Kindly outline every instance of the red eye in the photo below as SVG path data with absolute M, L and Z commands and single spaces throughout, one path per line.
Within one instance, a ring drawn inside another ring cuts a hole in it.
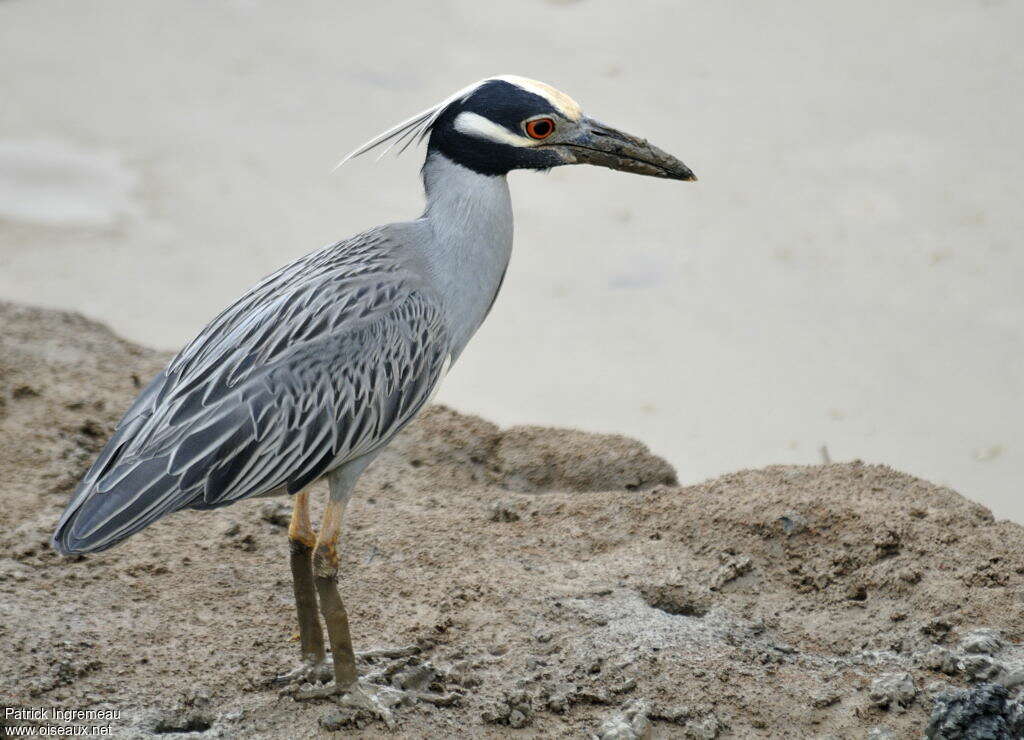
M 531 138 L 539 140 L 549 137 L 555 131 L 555 123 L 553 119 L 549 118 L 538 118 L 526 122 L 525 127 L 526 132 Z

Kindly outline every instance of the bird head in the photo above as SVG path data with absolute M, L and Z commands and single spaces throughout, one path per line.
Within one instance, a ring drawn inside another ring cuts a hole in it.
M 484 175 L 503 175 L 514 169 L 545 170 L 556 166 L 572 164 L 590 164 L 638 174 L 687 181 L 696 179 L 692 171 L 678 159 L 640 138 L 623 132 L 585 115 L 578 104 L 566 94 L 546 84 L 525 78 L 507 75 L 485 79 L 461 90 L 443 101 L 381 134 L 350 153 L 342 162 L 385 144 L 381 157 L 397 145 L 399 153 L 413 143 L 428 138 L 428 151 L 438 152 L 458 164 Z

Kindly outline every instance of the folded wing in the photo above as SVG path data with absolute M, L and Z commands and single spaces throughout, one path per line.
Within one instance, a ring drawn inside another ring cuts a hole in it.
M 270 276 L 218 317 L 140 394 L 76 491 L 53 536 L 54 546 L 66 553 L 105 550 L 168 513 L 183 508 L 212 508 L 280 489 L 295 492 L 334 467 L 379 448 L 416 415 L 439 380 L 447 357 L 448 339 L 433 289 L 396 261 L 384 227 L 312 254 Z

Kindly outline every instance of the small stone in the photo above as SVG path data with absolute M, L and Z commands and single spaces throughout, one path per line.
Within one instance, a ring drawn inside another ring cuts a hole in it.
M 657 712 L 652 712 L 651 716 L 656 719 L 669 722 L 680 725 L 684 725 L 689 718 L 690 720 L 692 713 L 690 707 L 683 705 L 678 705 L 669 707 L 658 708 Z
M 995 660 L 988 655 L 978 654 L 969 654 L 962 657 L 958 664 L 958 668 L 974 681 L 992 681 L 1003 672 L 1004 666 L 999 662 Z
M 461 684 L 471 672 L 469 662 L 465 660 L 459 660 L 451 666 L 447 673 L 447 679 L 457 684 Z
M 516 691 L 508 694 L 507 703 L 525 713 L 531 713 L 532 698 L 526 691 Z
M 740 555 L 725 558 L 722 564 L 713 575 L 711 579 L 710 589 L 714 591 L 750 572 L 752 568 L 752 560 L 747 556 Z
M 531 695 L 525 691 L 515 691 L 507 693 L 504 700 L 498 702 L 481 714 L 481 718 L 486 722 L 492 724 L 505 724 L 517 729 L 527 726 L 532 722 L 533 712 Z
M 960 649 L 966 653 L 990 655 L 994 655 L 1003 649 L 1005 644 L 998 631 L 988 628 L 980 628 L 971 631 L 964 636 L 960 643 Z
M 802 516 L 793 512 L 789 512 L 775 520 L 786 536 L 793 536 L 799 534 L 806 530 L 807 526 L 807 520 Z
M 631 691 L 635 689 L 637 685 L 637 682 L 635 678 L 630 678 L 618 687 L 612 689 L 612 693 L 626 693 Z
M 993 684 L 980 684 L 968 689 L 952 689 L 935 697 L 930 721 L 925 733 L 927 738 L 937 740 L 949 738 L 1001 738 L 1024 737 L 1024 708 L 1019 701 L 1010 700 L 1007 688 Z
M 831 691 L 826 691 L 810 695 L 810 703 L 812 707 L 820 709 L 834 705 L 840 701 L 840 696 L 837 692 Z
M 151 734 L 190 733 L 204 733 L 210 730 L 213 724 L 213 719 L 205 714 L 179 707 L 179 708 L 166 712 L 155 712 L 144 715 L 140 724 L 142 729 Z
M 284 527 L 290 525 L 290 511 L 288 506 L 282 502 L 266 502 L 260 508 L 260 518 L 264 521 L 276 526 Z
M 847 587 L 845 594 L 845 599 L 853 601 L 865 601 L 867 598 L 867 592 L 866 588 L 863 584 L 853 583 Z
M 917 694 L 917 689 L 912 678 L 909 673 L 889 673 L 881 676 L 873 681 L 870 688 L 868 697 L 873 704 L 881 708 L 895 708 L 902 709 L 910 705 L 914 700 Z
M 641 583 L 638 589 L 641 595 L 650 607 L 674 616 L 703 617 L 707 615 L 711 608 L 710 592 L 706 590 L 697 588 L 688 583 Z
M 873 539 L 873 543 L 876 559 L 881 560 L 900 553 L 901 537 L 899 533 L 894 530 L 888 529 L 884 532 L 879 534 Z
M 89 437 L 97 438 L 96 437 L 104 436 L 106 431 L 100 423 L 94 419 L 88 418 L 79 426 L 79 431 Z
M 930 637 L 937 642 L 941 642 L 945 640 L 952 627 L 947 621 L 937 617 L 930 620 L 921 626 L 921 632 Z
M 598 732 L 599 740 L 638 740 L 646 735 L 650 727 L 650 722 L 647 715 L 648 711 L 648 704 L 640 699 L 634 699 L 623 706 L 621 713 L 615 715 L 603 723 Z
M 714 740 L 718 735 L 720 731 L 720 725 L 717 719 L 713 715 L 705 718 L 697 720 L 691 720 L 686 723 L 684 727 L 684 736 L 693 740 Z
M 495 522 L 515 522 L 520 520 L 520 515 L 516 512 L 511 504 L 504 502 L 500 502 L 491 507 L 490 521 Z
M 234 540 L 233 544 L 236 548 L 246 552 L 253 552 L 258 548 L 258 544 L 254 536 L 250 533 L 247 533 Z
M 390 679 L 393 687 L 403 690 L 425 691 L 438 677 L 438 673 L 430 662 L 426 662 L 419 665 L 414 665 L 398 672 Z
M 204 688 L 198 688 L 190 691 L 185 695 L 184 700 L 185 705 L 200 708 L 208 705 L 211 701 L 211 695 L 209 691 Z
M 360 728 L 377 718 L 372 713 L 364 709 L 347 707 L 327 712 L 320 720 L 320 724 L 325 730 L 333 732 L 351 728 Z
M 924 652 L 915 654 L 914 659 L 921 666 L 930 670 L 943 672 L 949 675 L 954 675 L 960 671 L 958 658 L 956 654 L 945 648 L 936 646 Z
M 552 712 L 561 714 L 567 711 L 569 705 L 568 698 L 565 694 L 557 693 L 549 697 L 547 701 L 547 708 Z
M 914 568 L 906 568 L 908 569 L 903 569 L 898 572 L 898 577 L 903 581 L 911 585 L 914 585 L 920 582 L 923 577 L 923 573 L 921 570 Z
M 507 720 L 511 712 L 511 708 L 506 704 L 502 703 L 498 703 L 486 709 L 481 712 L 481 718 L 484 722 L 492 724 L 498 724 Z
M 1001 683 L 1003 685 L 1007 688 L 1015 688 L 1024 683 L 1024 669 L 1018 669 L 1009 673 Z
M 884 726 L 876 726 L 870 729 L 867 736 L 868 740 L 894 740 L 895 736 L 892 730 Z

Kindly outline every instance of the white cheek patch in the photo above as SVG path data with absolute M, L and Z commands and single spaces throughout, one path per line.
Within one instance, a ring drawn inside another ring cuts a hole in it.
M 530 147 L 535 146 L 541 142 L 522 136 L 514 134 L 505 127 L 494 122 L 476 113 L 464 111 L 455 118 L 454 128 L 461 133 L 489 140 L 497 143 L 519 147 Z

